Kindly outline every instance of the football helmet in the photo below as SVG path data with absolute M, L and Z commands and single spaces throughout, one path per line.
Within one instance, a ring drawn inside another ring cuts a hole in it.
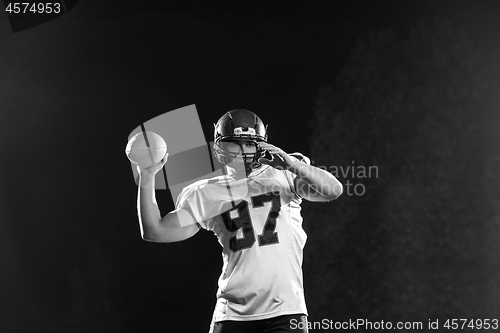
M 225 113 L 214 126 L 214 145 L 213 154 L 220 163 L 227 165 L 233 161 L 244 164 L 248 176 L 252 170 L 261 166 L 258 160 L 265 155 L 265 151 L 259 148 L 257 143 L 261 141 L 267 142 L 267 127 L 255 113 L 245 109 L 235 109 Z M 255 146 L 255 153 L 245 153 L 243 146 L 243 142 L 252 142 Z M 238 154 L 227 149 L 229 144 L 237 144 L 240 148 Z

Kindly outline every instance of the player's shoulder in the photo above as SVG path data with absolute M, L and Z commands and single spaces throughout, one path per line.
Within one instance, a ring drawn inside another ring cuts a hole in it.
M 217 176 L 212 178 L 206 179 L 202 179 L 194 182 L 184 188 L 184 191 L 200 190 L 210 185 L 226 184 L 224 183 L 227 182 L 228 176 L 224 175 L 220 175 L 222 176 Z

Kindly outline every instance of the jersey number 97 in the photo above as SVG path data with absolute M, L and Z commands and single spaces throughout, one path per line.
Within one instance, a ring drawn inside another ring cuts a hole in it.
M 250 248 L 254 245 L 256 239 L 247 201 L 243 200 L 232 209 L 220 214 L 227 230 L 231 232 L 235 232 L 242 228 L 243 238 L 238 238 L 235 236 L 231 237 L 230 242 L 230 249 L 235 252 Z M 275 232 L 277 220 L 280 209 L 280 196 L 279 192 L 272 192 L 252 197 L 251 198 L 253 208 L 263 207 L 265 203 L 270 202 L 271 206 L 264 225 L 262 233 L 258 236 L 259 246 L 275 244 L 279 242 L 277 232 Z M 230 212 L 237 210 L 238 214 L 237 217 L 232 218 Z

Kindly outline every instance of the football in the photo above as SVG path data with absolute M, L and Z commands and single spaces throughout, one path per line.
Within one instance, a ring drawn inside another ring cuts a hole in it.
M 167 152 L 167 144 L 161 136 L 153 132 L 145 131 L 146 132 L 141 132 L 135 135 L 129 140 L 125 150 L 125 152 L 129 160 L 134 164 L 138 165 L 142 168 L 147 168 L 160 162 L 165 156 Z

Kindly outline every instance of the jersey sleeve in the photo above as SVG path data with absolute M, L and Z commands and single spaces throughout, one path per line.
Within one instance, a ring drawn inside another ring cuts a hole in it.
M 295 187 L 295 178 L 298 176 L 293 173 L 289 171 L 285 170 L 284 173 L 285 173 L 285 177 L 287 180 L 289 184 L 290 188 L 292 192 L 296 197 L 299 200 L 303 198 L 298 194 L 298 193 Z M 288 153 L 291 157 L 296 159 L 305 164 L 310 165 L 310 159 L 301 153 L 297 152 L 293 153 Z
M 176 205 L 176 209 L 182 209 L 190 213 L 199 225 L 205 229 L 207 229 L 207 223 L 212 219 L 208 217 L 206 208 L 207 206 L 206 201 L 207 201 L 201 188 L 197 186 L 186 186 L 183 190 L 179 195 L 177 199 Z

